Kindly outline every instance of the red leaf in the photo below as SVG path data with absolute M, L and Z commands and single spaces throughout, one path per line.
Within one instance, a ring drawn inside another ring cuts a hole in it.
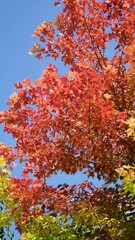
M 26 91 L 27 90 L 23 89 L 18 93 L 18 97 L 23 98 L 26 96 Z

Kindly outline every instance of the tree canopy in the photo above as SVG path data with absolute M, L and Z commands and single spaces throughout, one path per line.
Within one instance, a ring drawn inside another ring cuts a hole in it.
M 38 61 L 43 57 L 52 57 L 57 61 L 60 57 L 62 62 L 70 68 L 68 73 L 60 74 L 56 66 L 49 64 L 47 68 L 43 70 L 42 75 L 33 83 L 29 78 L 15 84 L 16 91 L 8 99 L 8 109 L 0 113 L 0 122 L 4 124 L 4 131 L 11 134 L 16 140 L 15 146 L 9 146 L 4 143 L 0 143 L 1 167 L 1 200 L 5 202 L 5 211 L 0 213 L 0 222 L 8 226 L 14 221 L 18 230 L 22 235 L 21 239 L 73 240 L 78 239 L 133 239 L 134 233 L 134 205 L 135 187 L 134 183 L 135 167 L 135 112 L 134 108 L 135 94 L 135 0 L 108 0 L 104 1 L 94 0 L 56 0 L 53 5 L 60 6 L 60 12 L 54 21 L 44 22 L 38 26 L 33 35 L 39 39 L 28 53 L 35 54 Z M 88 180 L 80 184 L 74 184 L 70 186 L 66 184 L 61 184 L 56 187 L 47 184 L 46 179 L 59 171 L 69 174 L 74 174 L 79 171 L 87 175 Z M 18 158 L 23 165 L 23 172 L 21 178 L 10 176 L 8 169 L 13 167 L 14 163 Z M 89 182 L 89 177 L 102 179 L 104 183 L 101 187 L 94 186 L 94 181 Z M 109 47 L 113 56 L 109 58 L 107 52 Z M 112 41 L 116 46 L 114 50 L 111 46 Z

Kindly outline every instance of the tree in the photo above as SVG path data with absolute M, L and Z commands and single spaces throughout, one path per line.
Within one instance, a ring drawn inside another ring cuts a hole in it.
M 58 0 L 53 2 L 57 6 L 61 5 L 62 9 L 55 21 L 45 22 L 38 26 L 34 33 L 41 43 L 35 43 L 29 54 L 35 54 L 38 60 L 43 57 L 51 57 L 56 60 L 60 57 L 65 65 L 69 65 L 70 69 L 68 73 L 60 75 L 57 68 L 53 65 L 49 64 L 39 79 L 33 82 L 29 78 L 15 84 L 16 92 L 9 97 L 9 109 L 3 111 L 0 115 L 0 120 L 4 125 L 4 131 L 11 134 L 16 140 L 15 146 L 11 147 L 1 143 L 0 153 L 6 160 L 9 167 L 17 159 L 24 163 L 22 178 L 10 178 L 10 185 L 8 189 L 15 206 L 10 210 L 15 216 L 14 220 L 20 233 L 24 233 L 21 239 L 133 239 L 134 233 L 134 216 L 127 218 L 127 211 L 132 211 L 133 199 L 129 193 L 122 195 L 122 183 L 118 181 L 120 169 L 129 166 L 134 168 L 135 152 L 133 134 L 127 133 L 129 121 L 134 113 L 134 72 L 135 66 L 134 62 L 135 26 L 135 0 L 108 0 L 104 1 L 90 0 Z M 91 181 L 86 181 L 81 184 L 69 186 L 65 184 L 55 187 L 47 185 L 46 178 L 59 171 L 74 174 L 78 171 L 85 173 L 88 177 L 96 177 L 104 181 L 104 185 L 98 189 Z M 112 59 L 108 57 L 106 52 L 109 44 L 113 41 L 116 45 Z M 40 233 L 33 231 L 40 225 Z

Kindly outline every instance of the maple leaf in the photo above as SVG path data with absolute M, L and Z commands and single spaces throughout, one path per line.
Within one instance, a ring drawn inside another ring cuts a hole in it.
M 135 20 L 135 12 L 132 12 L 130 16 L 130 20 L 134 22 Z
M 41 47 L 40 46 L 39 44 L 35 43 L 34 43 L 33 47 L 29 52 L 30 56 L 31 55 L 35 53 L 40 52 Z
M 18 100 L 18 95 L 15 91 L 12 95 L 10 95 L 8 103 L 10 105 L 15 104 Z
M 107 93 L 105 93 L 104 96 L 107 100 L 111 98 L 111 97 L 112 96 Z
M 126 122 L 129 126 L 128 131 L 127 129 L 128 136 L 133 136 L 134 141 L 135 139 L 135 118 L 133 117 L 131 117 L 131 118 L 126 121 Z

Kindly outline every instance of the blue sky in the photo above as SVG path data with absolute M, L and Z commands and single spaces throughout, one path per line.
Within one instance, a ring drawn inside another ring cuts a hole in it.
M 38 61 L 32 56 L 28 55 L 28 52 L 31 48 L 36 39 L 31 36 L 33 32 L 39 24 L 50 19 L 53 20 L 57 14 L 59 8 L 54 8 L 51 0 L 40 0 L 36 1 L 30 0 L 26 0 L 20 1 L 16 0 L 12 1 L 8 0 L 0 0 L 0 15 L 1 31 L 1 35 L 0 54 L 1 52 L 0 63 L 1 68 L 0 77 L 0 90 L 1 98 L 0 109 L 3 109 L 3 106 L 7 100 L 9 95 L 14 91 L 13 86 L 14 83 L 27 77 L 29 77 L 33 80 L 39 77 L 42 70 L 47 66 L 48 62 L 47 60 Z

